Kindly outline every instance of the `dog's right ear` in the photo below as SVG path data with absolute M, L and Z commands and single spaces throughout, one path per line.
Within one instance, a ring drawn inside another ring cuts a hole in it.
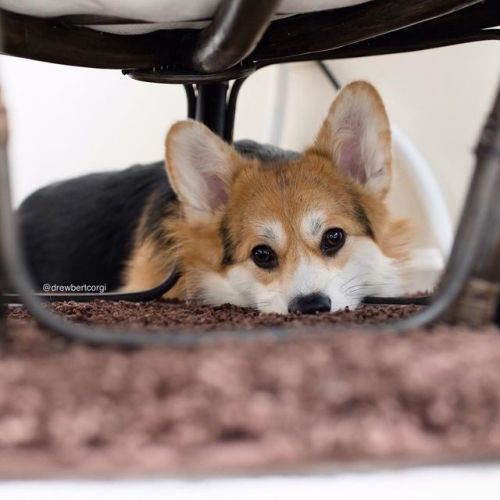
M 228 198 L 228 188 L 234 167 L 238 163 L 239 156 L 233 148 L 217 136 L 206 126 L 193 120 L 186 120 L 174 124 L 168 132 L 166 140 L 166 168 L 171 185 L 180 200 L 186 217 L 191 220 L 201 221 L 206 220 L 212 216 L 217 208 L 225 204 Z
M 391 181 L 391 136 L 389 120 L 382 100 L 376 89 L 370 83 L 359 81 L 350 84 L 343 88 L 333 103 L 316 139 L 314 149 L 318 150 L 330 157 L 333 164 L 344 174 L 365 186 L 368 191 L 384 199 L 389 190 Z

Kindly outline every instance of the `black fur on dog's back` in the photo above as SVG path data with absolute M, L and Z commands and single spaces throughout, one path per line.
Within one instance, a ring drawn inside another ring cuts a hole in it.
M 91 174 L 50 185 L 35 192 L 22 203 L 18 211 L 20 230 L 26 261 L 35 285 L 39 287 L 46 283 L 61 285 L 106 285 L 108 292 L 120 286 L 120 276 L 125 262 L 132 249 L 134 230 L 151 193 L 156 190 L 161 190 L 163 203 L 168 204 L 176 199 L 169 185 L 163 163 L 159 162 L 148 166 L 137 165 L 122 171 Z
M 36 287 L 41 288 L 43 284 L 70 285 L 105 285 L 108 292 L 121 286 L 122 271 L 133 249 L 135 231 L 145 208 L 149 203 L 146 229 L 152 233 L 166 215 L 170 207 L 177 201 L 168 181 L 163 161 L 148 165 L 137 165 L 121 171 L 91 174 L 53 184 L 36 191 L 23 202 L 17 212 L 22 243 L 27 265 Z M 234 145 L 239 152 L 248 157 L 256 157 L 265 162 L 296 159 L 298 154 L 270 146 L 264 146 L 251 141 L 240 141 Z

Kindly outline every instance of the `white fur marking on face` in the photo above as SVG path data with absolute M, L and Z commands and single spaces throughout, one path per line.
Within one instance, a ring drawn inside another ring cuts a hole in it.
M 234 267 L 227 272 L 226 277 L 214 272 L 205 274 L 202 278 L 200 283 L 201 291 L 200 298 L 202 302 L 211 305 L 220 305 L 228 303 L 243 307 L 251 307 L 261 311 L 270 313 L 274 312 L 284 314 L 288 313 L 288 302 L 281 292 L 280 284 L 276 282 L 267 285 L 263 285 L 257 280 L 251 267 L 244 264 L 241 264 Z
M 323 213 L 318 211 L 306 214 L 302 220 L 301 225 L 301 232 L 306 240 L 316 239 L 324 232 L 325 226 L 325 217 Z
M 243 307 L 253 307 L 253 296 L 251 292 L 252 287 L 251 284 L 254 280 L 253 275 L 246 269 L 242 265 L 233 267 L 225 276 L 214 272 L 207 273 L 202 276 L 200 284 L 202 302 L 212 305 L 221 305 L 227 303 Z
M 369 238 L 363 237 L 350 237 L 353 249 L 350 259 L 335 279 L 329 284 L 328 293 L 332 301 L 332 311 L 348 307 L 352 309 L 358 307 L 365 296 L 388 296 L 401 294 L 403 290 L 402 278 L 395 259 L 385 256 L 375 242 Z
M 272 220 L 267 220 L 257 223 L 256 228 L 258 237 L 259 237 L 265 240 L 273 247 L 282 249 L 286 247 L 287 241 L 287 236 L 283 226 L 280 221 Z
M 331 299 L 333 311 L 348 307 L 352 309 L 358 307 L 364 297 L 371 295 L 388 296 L 402 293 L 403 287 L 399 271 L 395 260 L 385 256 L 373 240 L 365 237 L 351 237 L 342 251 L 349 251 L 351 256 L 344 268 L 335 267 L 335 257 L 324 259 L 316 257 L 306 258 L 302 257 L 299 262 L 285 293 L 288 302 L 300 295 L 319 293 L 326 295 Z

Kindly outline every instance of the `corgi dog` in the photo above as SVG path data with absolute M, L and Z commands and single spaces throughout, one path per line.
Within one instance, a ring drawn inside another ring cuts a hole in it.
M 409 256 L 409 234 L 407 221 L 392 219 L 384 203 L 391 184 L 391 135 L 389 121 L 381 98 L 372 85 L 359 81 L 344 87 L 333 102 L 313 144 L 300 155 L 247 141 L 229 145 L 200 123 L 190 120 L 175 123 L 167 134 L 165 163 L 133 167 L 120 172 L 93 174 L 48 186 L 31 195 L 19 208 L 20 227 L 28 266 L 36 283 L 105 285 L 107 290 L 139 291 L 157 286 L 176 267 L 182 276 L 164 298 L 196 301 L 210 305 L 231 304 L 276 313 L 317 313 L 357 307 L 365 296 L 395 296 L 403 293 Z

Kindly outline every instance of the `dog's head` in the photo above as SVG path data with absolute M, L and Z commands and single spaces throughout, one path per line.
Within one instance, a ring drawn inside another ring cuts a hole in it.
M 315 311 L 332 311 L 346 307 L 355 308 L 366 295 L 394 295 L 402 292 L 402 274 L 406 257 L 406 222 L 391 219 L 383 202 L 391 183 L 391 138 L 389 122 L 380 96 L 369 83 L 356 82 L 345 87 L 334 101 L 313 145 L 294 161 L 264 163 L 243 157 L 201 124 L 193 121 L 178 122 L 169 131 L 166 143 L 166 160 L 168 176 L 180 202 L 181 217 L 171 222 L 170 228 L 176 241 L 188 297 L 213 305 L 226 303 L 257 308 L 264 312 Z

